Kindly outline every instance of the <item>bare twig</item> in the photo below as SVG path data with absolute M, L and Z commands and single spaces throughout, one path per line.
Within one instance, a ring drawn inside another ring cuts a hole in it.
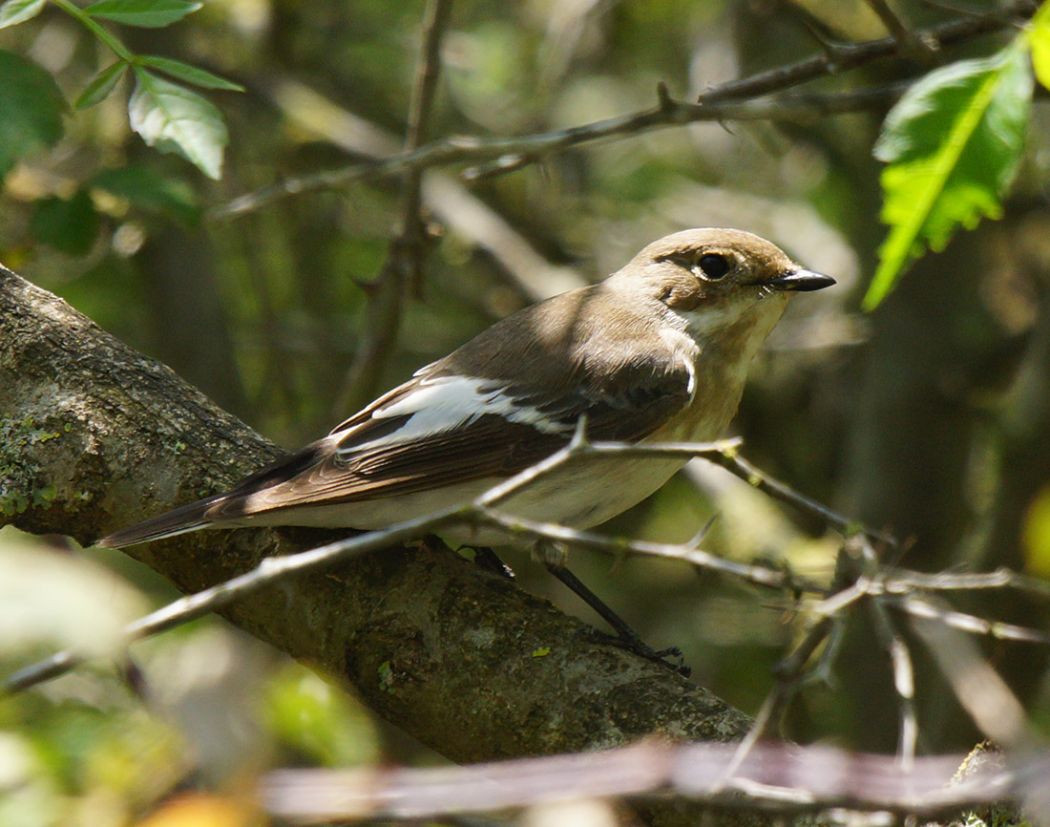
M 712 455 L 705 455 L 704 458 L 719 465 L 769 496 L 817 517 L 846 535 L 860 533 L 889 547 L 897 547 L 897 540 L 892 535 L 871 529 L 794 490 L 789 486 L 769 476 L 733 451 L 725 451 Z
M 791 701 L 801 686 L 806 675 L 806 664 L 832 631 L 835 620 L 831 618 L 822 618 L 809 629 L 803 639 L 788 657 L 784 658 L 775 668 L 776 682 L 764 700 L 747 735 L 742 739 L 726 767 L 722 783 L 727 786 L 737 774 L 741 767 L 761 742 L 775 736 Z
M 814 582 L 795 576 L 788 572 L 763 566 L 736 562 L 688 545 L 659 543 L 633 540 L 574 529 L 555 523 L 538 521 L 507 514 L 491 508 L 481 508 L 478 515 L 480 520 L 500 527 L 512 533 L 603 551 L 618 555 L 639 555 L 682 560 L 697 568 L 719 572 L 756 585 L 800 591 L 823 593 L 824 587 Z
M 834 52 L 834 56 L 821 54 L 705 90 L 698 98 L 698 102 L 710 104 L 715 101 L 750 98 L 789 88 L 818 78 L 856 68 L 876 60 L 901 54 L 900 44 L 893 36 L 854 44 L 841 44 Z M 1032 17 L 1039 4 L 1033 0 L 1014 0 L 988 14 L 979 16 L 967 15 L 918 31 L 917 36 L 941 49 L 1009 26 L 1015 19 Z
M 124 642 L 130 643 L 190 621 L 228 605 L 234 601 L 249 596 L 278 581 L 319 569 L 367 552 L 410 540 L 435 529 L 455 518 L 464 509 L 448 509 L 442 512 L 399 523 L 386 529 L 366 533 L 293 555 L 265 558 L 252 570 L 212 587 L 176 600 L 128 625 L 124 631 Z M 72 650 L 65 650 L 18 671 L 4 680 L 2 692 L 7 693 L 20 691 L 63 674 L 84 661 L 84 656 Z
M 545 258 L 491 206 L 471 192 L 450 173 L 434 169 L 421 182 L 424 208 L 452 231 L 487 252 L 507 274 L 515 288 L 534 302 L 588 283 L 583 275 L 569 266 L 553 264 Z M 378 157 L 399 151 L 397 139 L 368 120 L 338 105 L 312 88 L 293 80 L 279 77 L 266 87 L 272 101 L 291 122 L 356 156 Z
M 942 624 L 962 632 L 984 636 L 994 639 L 1045 645 L 1050 644 L 1050 634 L 1034 629 L 1004 622 L 990 620 L 944 607 L 930 599 L 911 594 L 889 601 L 889 605 L 899 609 L 914 618 L 938 621 Z
M 926 64 L 931 64 L 936 60 L 937 46 L 936 42 L 932 42 L 915 33 L 906 22 L 900 13 L 894 10 L 886 0 L 866 0 L 867 5 L 873 10 L 893 37 L 900 45 L 902 52 Z
M 566 129 L 508 138 L 481 138 L 474 136 L 453 136 L 426 144 L 416 150 L 398 153 L 381 159 L 287 179 L 212 208 L 208 216 L 213 219 L 229 218 L 258 209 L 282 198 L 307 192 L 338 188 L 356 181 L 383 178 L 413 170 L 466 162 L 475 163 L 506 156 L 525 156 L 536 159 L 583 144 L 697 122 L 729 120 L 754 121 L 758 120 L 805 121 L 825 115 L 863 111 L 891 105 L 907 86 L 897 84 L 888 87 L 832 94 L 795 95 L 763 100 L 727 101 L 703 105 L 676 101 L 671 108 L 660 105 L 636 112 Z
M 397 235 L 391 242 L 386 260 L 376 280 L 369 286 L 359 345 L 335 405 L 338 411 L 356 410 L 374 395 L 398 335 L 404 303 L 409 292 L 416 294 L 421 288 L 428 241 L 424 218 L 421 213 L 423 167 L 416 167 L 405 170 L 403 185 L 401 226 Z M 426 141 L 427 124 L 432 110 L 440 69 L 440 43 L 451 7 L 451 0 L 428 0 L 424 18 L 421 54 L 409 109 L 408 125 L 404 147 L 405 154 L 415 151 Z
M 930 591 L 947 591 L 994 590 L 1009 588 L 1045 598 L 1050 597 L 1050 581 L 1023 574 L 1004 568 L 985 573 L 968 573 L 948 572 L 928 573 L 911 571 L 888 567 L 884 572 L 884 589 L 890 593 L 907 593 L 915 589 Z
M 644 742 L 627 747 L 593 753 L 555 756 L 460 767 L 382 770 L 283 770 L 264 776 L 260 792 L 264 807 L 273 815 L 307 824 L 347 819 L 417 818 L 425 820 L 441 814 L 481 812 L 575 798 L 647 797 L 672 792 L 715 806 L 782 813 L 822 812 L 836 808 L 927 817 L 957 813 L 967 808 L 1019 797 L 1046 772 L 1050 758 L 1044 753 L 1033 755 L 1031 763 L 1019 769 L 986 770 L 955 784 L 948 785 L 965 756 L 919 757 L 907 772 L 890 756 L 849 753 L 824 747 L 793 748 L 782 745 L 759 745 L 727 785 L 724 766 L 731 760 L 736 746 L 710 743 L 678 745 Z
M 936 616 L 914 616 L 912 626 L 935 660 L 962 706 L 985 735 L 1003 748 L 1030 748 L 1032 739 L 1023 707 L 1003 680 L 981 655 L 975 643 Z
M 856 44 L 842 44 L 833 55 L 822 54 L 713 87 L 698 95 L 697 107 L 662 96 L 656 108 L 564 129 L 512 138 L 450 137 L 378 160 L 288 179 L 214 207 L 208 214 L 213 219 L 228 218 L 263 207 L 277 199 L 306 192 L 340 187 L 354 181 L 384 177 L 415 169 L 465 162 L 475 164 L 506 157 L 514 169 L 523 165 L 522 159 L 533 160 L 586 143 L 700 121 L 723 120 L 795 120 L 829 114 L 860 111 L 889 104 L 900 94 L 900 87 L 827 95 L 798 96 L 758 101 L 750 99 L 773 94 L 823 76 L 839 73 L 884 58 L 901 54 L 901 45 L 893 36 Z M 941 48 L 1004 28 L 1016 19 L 1030 17 L 1038 5 L 1032 0 L 1014 0 L 995 13 L 978 17 L 965 16 L 916 32 L 917 38 Z M 482 167 L 483 174 L 494 174 L 497 169 Z
M 899 713 L 898 756 L 903 770 L 910 770 L 914 765 L 918 734 L 918 721 L 915 704 L 914 687 L 914 669 L 910 652 L 904 639 L 895 629 L 884 604 L 878 600 L 871 600 L 866 604 L 872 617 L 875 631 L 880 642 L 889 655 L 892 671 L 894 687 L 898 700 Z

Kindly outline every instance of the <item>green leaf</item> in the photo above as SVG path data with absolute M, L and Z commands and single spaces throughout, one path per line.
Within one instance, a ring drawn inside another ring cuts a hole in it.
M 132 204 L 143 209 L 169 215 L 186 224 L 196 224 L 199 220 L 201 211 L 192 188 L 184 181 L 163 176 L 147 166 L 137 165 L 117 169 L 103 170 L 90 181 L 90 185 L 125 199 Z
M 16 25 L 31 19 L 39 14 L 45 6 L 46 0 L 8 0 L 0 6 L 0 29 Z
M 212 179 L 219 179 L 221 172 L 223 149 L 228 141 L 228 134 L 219 110 L 204 98 L 196 93 L 158 77 L 141 68 L 136 68 L 136 87 L 129 103 L 129 115 L 132 128 L 141 135 L 147 144 L 165 152 L 178 152 Z
M 50 74 L 35 64 L 9 52 L 0 51 L 0 138 L 0 176 L 5 175 L 18 159 L 40 147 L 53 145 L 63 134 L 62 114 L 67 107 L 62 95 Z
M 875 157 L 890 164 L 880 176 L 885 200 L 881 218 L 891 229 L 880 251 L 880 263 L 863 302 L 864 310 L 873 310 L 893 288 L 906 265 L 923 252 L 925 244 L 935 251 L 943 249 L 959 225 L 971 230 L 984 217 L 998 218 L 1001 214 L 1001 201 L 1019 166 L 1030 109 L 1032 79 L 1022 38 L 998 53 L 986 59 L 960 61 L 930 73 L 914 85 L 888 115 L 875 148 Z
M 148 66 L 185 82 L 202 88 L 241 92 L 245 91 L 244 87 L 205 70 L 177 60 L 158 56 L 141 56 L 138 62 L 142 65 Z
M 167 26 L 200 9 L 203 4 L 189 0 L 99 0 L 83 9 L 85 13 L 93 17 L 100 18 L 131 26 L 150 28 L 159 28 Z
M 71 255 L 82 255 L 90 251 L 99 230 L 99 220 L 89 195 L 85 190 L 80 190 L 69 200 L 53 197 L 45 198 L 36 202 L 29 226 L 37 240 Z
M 89 83 L 74 102 L 75 109 L 82 109 L 90 107 L 100 102 L 110 94 L 123 76 L 128 64 L 122 61 L 117 61 L 97 74 Z
M 1044 87 L 1050 89 L 1050 3 L 1044 3 L 1034 16 L 1028 33 L 1028 37 L 1035 76 Z

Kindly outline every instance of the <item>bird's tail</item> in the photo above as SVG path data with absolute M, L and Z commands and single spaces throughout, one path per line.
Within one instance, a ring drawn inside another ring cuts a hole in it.
M 94 545 L 105 548 L 119 548 L 145 542 L 171 537 L 205 528 L 213 522 L 205 517 L 209 508 L 225 495 L 217 495 L 184 505 L 165 513 L 117 531 L 98 540 Z

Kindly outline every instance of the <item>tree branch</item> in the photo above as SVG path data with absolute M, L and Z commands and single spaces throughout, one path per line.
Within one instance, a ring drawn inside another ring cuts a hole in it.
M 588 627 L 495 575 L 487 574 L 433 541 L 388 548 L 233 602 L 221 611 L 229 621 L 291 655 L 350 682 L 373 710 L 454 760 L 464 762 L 588 749 L 626 743 L 654 731 L 676 738 L 731 740 L 747 731 L 747 716 L 662 666 L 604 642 Z M 0 520 L 31 532 L 68 534 L 85 543 L 120 526 L 227 487 L 281 454 L 275 447 L 181 381 L 172 372 L 127 348 L 60 300 L 0 268 L 0 486 Z M 264 558 L 296 552 L 317 544 L 319 532 L 248 530 L 198 533 L 133 548 L 129 551 L 187 592 L 196 592 L 249 570 Z M 651 805 L 652 817 L 662 824 L 694 824 L 699 814 Z
M 677 125 L 712 120 L 799 120 L 837 113 L 862 111 L 890 104 L 901 93 L 901 86 L 826 95 L 804 95 L 756 100 L 815 79 L 863 66 L 876 60 L 902 55 L 902 43 L 892 36 L 862 43 L 838 45 L 832 55 L 822 54 L 716 86 L 702 92 L 695 104 L 676 101 L 664 93 L 654 108 L 565 129 L 511 138 L 450 137 L 380 159 L 284 180 L 212 208 L 208 215 L 214 219 L 228 218 L 260 208 L 276 200 L 304 192 L 335 188 L 360 180 L 368 180 L 400 174 L 405 171 L 459 163 L 477 164 L 497 160 L 496 165 L 473 170 L 472 175 L 484 177 L 499 171 L 501 164 L 508 172 L 553 153 L 596 141 L 628 136 Z M 1038 4 L 1031 0 L 1014 0 L 992 14 L 977 16 L 968 15 L 915 32 L 915 36 L 932 47 L 941 48 L 1010 26 L 1014 20 L 1030 18 Z
M 451 813 L 482 812 L 564 799 L 653 796 L 670 792 L 725 808 L 748 808 L 781 814 L 817 813 L 839 807 L 853 811 L 915 817 L 956 816 L 967 809 L 1026 796 L 1041 787 L 1050 759 L 1045 751 L 1030 756 L 1030 764 L 1012 769 L 987 768 L 961 780 L 953 778 L 966 756 L 918 757 L 911 768 L 904 768 L 892 756 L 850 753 L 825 746 L 797 748 L 774 744 L 758 745 L 726 784 L 725 768 L 733 759 L 733 747 L 713 744 L 670 745 L 648 742 L 594 754 L 568 755 L 466 767 L 391 770 L 377 775 L 374 770 L 285 770 L 272 773 L 262 781 L 262 801 L 271 814 L 301 823 L 324 823 L 342 819 L 432 818 Z

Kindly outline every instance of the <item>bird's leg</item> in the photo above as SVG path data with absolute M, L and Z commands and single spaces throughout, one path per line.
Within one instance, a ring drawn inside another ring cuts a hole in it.
M 473 561 L 475 565 L 484 570 L 510 580 L 516 579 L 512 569 L 490 547 L 462 545 L 458 550 L 469 549 L 474 552 Z
M 616 631 L 616 637 L 612 638 L 618 645 L 641 656 L 664 664 L 686 677 L 691 673 L 691 669 L 682 662 L 682 651 L 677 647 L 655 650 L 643 641 L 639 635 L 614 611 L 566 567 L 565 560 L 567 556 L 566 550 L 559 544 L 541 542 L 537 544 L 536 555 L 543 563 L 548 571 L 571 590 L 605 620 Z

